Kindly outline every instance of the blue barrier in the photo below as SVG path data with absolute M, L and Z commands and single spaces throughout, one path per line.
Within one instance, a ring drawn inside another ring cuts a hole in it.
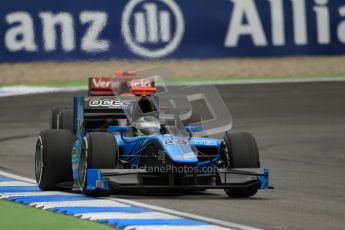
M 116 59 L 202 58 L 280 56 L 291 55 L 329 55 L 345 53 L 345 5 L 344 1 L 318 0 L 176 0 L 94 0 L 54 1 L 38 0 L 34 2 L 25 0 L 0 1 L 0 62 L 34 61 L 39 60 Z

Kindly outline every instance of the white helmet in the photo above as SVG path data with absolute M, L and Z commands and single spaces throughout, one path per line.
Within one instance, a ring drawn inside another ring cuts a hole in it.
M 144 116 L 140 118 L 133 123 L 133 126 L 135 130 L 136 135 L 153 135 L 159 133 L 161 127 L 158 119 L 152 116 Z

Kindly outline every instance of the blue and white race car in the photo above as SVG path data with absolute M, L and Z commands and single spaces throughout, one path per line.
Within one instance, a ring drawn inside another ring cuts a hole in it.
M 80 96 L 74 97 L 73 110 L 60 110 L 57 117 L 60 129 L 50 129 L 41 131 L 37 139 L 35 157 L 35 175 L 39 188 L 45 191 L 50 190 L 73 189 L 92 196 L 108 195 L 119 190 L 128 191 L 194 191 L 210 189 L 224 189 L 228 197 L 247 197 L 254 196 L 258 190 L 270 188 L 268 176 L 268 169 L 260 168 L 259 152 L 256 141 L 252 135 L 246 132 L 238 133 L 225 132 L 222 138 L 217 139 L 207 136 L 198 137 L 193 135 L 203 130 L 202 122 L 198 121 L 187 124 L 181 120 L 173 111 L 163 113 L 160 108 L 158 96 L 154 93 L 156 89 L 151 87 L 133 87 L 132 92 L 137 95 L 132 97 L 118 96 Z

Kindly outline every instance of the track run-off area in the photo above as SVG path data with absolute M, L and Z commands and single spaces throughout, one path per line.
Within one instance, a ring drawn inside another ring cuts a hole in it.
M 345 165 L 345 82 L 307 82 L 303 83 L 224 85 L 217 87 L 233 116 L 233 132 L 240 131 L 247 131 L 253 133 L 257 140 L 260 149 L 262 166 L 271 169 L 271 183 L 276 190 L 260 191 L 254 198 L 242 199 L 229 199 L 222 190 L 210 190 L 192 194 L 159 196 L 155 195 L 125 194 L 112 195 L 114 199 L 125 199 L 137 204 L 149 205 L 216 219 L 221 221 L 234 223 L 266 229 L 343 229 L 345 212 L 345 185 L 344 181 Z M 36 136 L 41 130 L 49 127 L 50 107 L 71 106 L 73 95 L 87 94 L 83 91 L 77 92 L 57 92 L 53 93 L 4 97 L 0 98 L 0 170 L 25 177 L 34 178 L 34 153 Z

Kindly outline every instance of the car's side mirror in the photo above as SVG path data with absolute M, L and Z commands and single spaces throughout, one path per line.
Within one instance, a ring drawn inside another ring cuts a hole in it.
M 111 133 L 118 132 L 123 133 L 128 132 L 129 128 L 128 126 L 109 126 L 107 129 L 107 131 Z
M 187 132 L 202 132 L 203 131 L 203 127 L 201 126 L 185 126 L 186 133 Z

